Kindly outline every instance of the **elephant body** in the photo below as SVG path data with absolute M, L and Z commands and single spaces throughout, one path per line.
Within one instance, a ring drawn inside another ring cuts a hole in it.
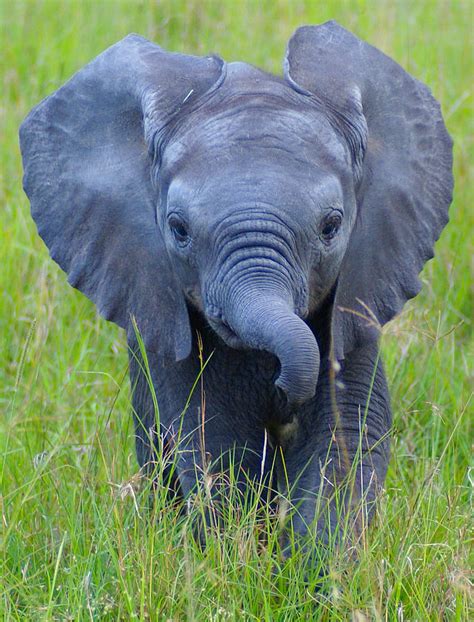
M 153 473 L 153 466 L 173 455 L 175 464 L 168 469 L 170 486 L 188 499 L 204 477 L 237 468 L 238 482 L 244 489 L 250 479 L 271 484 L 270 473 L 295 506 L 293 522 L 296 534 L 315 533 L 320 544 L 330 543 L 342 514 L 348 516 L 355 531 L 367 524 L 377 492 L 383 484 L 389 456 L 390 402 L 379 352 L 379 330 L 420 290 L 418 276 L 446 222 L 452 194 L 452 146 L 437 103 L 427 88 L 390 59 L 333 22 L 299 28 L 288 43 L 283 77 L 273 76 L 247 64 L 170 53 L 133 34 L 102 53 L 32 111 L 21 126 L 20 137 L 25 172 L 24 185 L 38 229 L 56 262 L 69 274 L 69 282 L 91 298 L 104 316 L 127 330 L 139 466 Z
M 143 365 L 136 342 L 130 342 L 130 369 L 134 400 L 137 457 L 141 467 L 152 473 L 162 458 L 163 448 L 170 453 L 173 473 L 167 485 L 186 499 L 195 490 L 196 484 L 207 473 L 224 473 L 232 469 L 239 485 L 244 489 L 250 479 L 279 490 L 297 511 L 293 517 L 293 531 L 303 537 L 318 517 L 318 538 L 326 545 L 341 536 L 327 531 L 327 511 L 333 513 L 333 533 L 342 512 L 336 509 L 333 486 L 348 481 L 355 510 L 351 518 L 358 533 L 368 524 L 377 494 L 384 482 L 389 456 L 391 414 L 389 394 L 377 344 L 373 343 L 353 350 L 335 375 L 320 321 L 311 326 L 321 348 L 321 365 L 315 396 L 302 405 L 292 406 L 273 383 L 279 372 L 279 362 L 269 353 L 234 349 L 223 343 L 197 314 L 191 314 L 192 328 L 202 339 L 194 339 L 191 356 L 169 367 L 161 365 L 156 358 L 148 356 L 154 390 L 159 398 L 159 421 L 148 382 L 141 370 Z M 203 374 L 203 385 L 190 396 L 190 389 L 199 377 L 205 355 L 210 355 Z M 262 497 L 269 497 L 264 486 Z M 203 393 L 205 397 L 204 414 L 202 403 Z

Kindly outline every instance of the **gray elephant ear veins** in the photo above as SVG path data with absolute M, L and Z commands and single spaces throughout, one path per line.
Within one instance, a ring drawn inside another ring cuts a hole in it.
M 194 101 L 219 81 L 222 71 L 222 62 L 214 58 L 201 58 L 169 53 L 139 36 L 130 35 L 103 53 L 76 74 L 63 86 L 33 109 L 21 126 L 20 137 L 24 168 L 24 185 L 39 232 L 49 249 L 53 258 L 69 276 L 69 282 L 96 303 L 103 316 L 130 330 L 130 317 L 134 316 L 148 346 L 171 358 L 184 358 L 190 352 L 191 336 L 184 298 L 177 285 L 161 234 L 155 223 L 157 193 L 152 184 L 151 163 L 160 133 L 172 117 L 182 113 L 188 100 Z
M 407 299 L 416 295 L 420 288 L 418 276 L 425 262 L 433 256 L 433 247 L 448 219 L 448 208 L 452 199 L 452 142 L 445 128 L 439 106 L 427 87 L 412 77 L 397 64 L 377 49 L 360 40 L 335 22 L 329 22 L 319 26 L 306 26 L 298 29 L 289 42 L 285 63 L 285 76 L 293 87 L 326 103 L 329 114 L 333 111 L 346 121 L 341 128 L 347 137 L 348 147 L 353 149 L 349 127 L 360 122 L 360 114 L 367 122 L 368 139 L 364 149 L 361 172 L 356 178 L 358 214 L 340 273 L 333 312 L 333 342 L 335 355 L 340 358 L 360 343 L 377 337 L 378 328 L 400 311 Z

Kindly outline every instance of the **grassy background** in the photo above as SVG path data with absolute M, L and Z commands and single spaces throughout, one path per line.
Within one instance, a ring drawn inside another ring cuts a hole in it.
M 132 620 L 314 620 L 467 620 L 471 585 L 469 581 L 469 496 L 471 485 L 468 362 L 472 355 L 469 233 L 473 228 L 472 187 L 472 2 L 406 2 L 200 1 L 46 1 L 28 2 L 0 0 L 2 101 L 0 111 L 0 200 L 1 204 L 0 271 L 2 276 L 0 390 L 0 614 L 7 620 Z M 38 238 L 21 185 L 21 171 L 16 128 L 30 108 L 94 56 L 132 30 L 172 50 L 201 54 L 216 52 L 227 60 L 245 60 L 279 73 L 287 39 L 299 24 L 321 22 L 332 17 L 390 55 L 430 87 L 440 101 L 455 144 L 456 187 L 450 222 L 436 248 L 436 257 L 423 272 L 424 291 L 387 330 L 382 343 L 394 408 L 393 456 L 379 512 L 360 552 L 361 564 L 354 566 L 340 552 L 330 563 L 330 574 L 320 597 L 304 581 L 299 556 L 284 564 L 278 577 L 271 574 L 277 559 L 274 519 L 230 503 L 227 533 L 212 536 L 205 552 L 197 550 L 186 521 L 158 495 L 152 526 L 144 517 L 147 494 L 136 473 L 129 405 L 126 346 L 120 330 L 97 318 L 92 304 L 70 287 Z

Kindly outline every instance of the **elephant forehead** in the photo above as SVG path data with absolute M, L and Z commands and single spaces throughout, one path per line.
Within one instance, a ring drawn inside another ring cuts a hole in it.
M 320 134 L 304 119 L 299 119 L 293 110 L 281 110 L 271 115 L 260 117 L 255 115 L 256 110 L 245 109 L 235 116 L 210 119 L 182 138 L 177 146 L 180 153 L 178 159 L 168 159 L 172 172 L 167 198 L 172 202 L 192 206 L 198 206 L 201 212 L 212 212 L 230 205 L 255 205 L 311 207 L 342 204 L 341 183 L 351 166 L 343 149 L 331 128 L 322 126 Z
M 168 202 L 171 207 L 182 208 L 194 212 L 196 219 L 203 218 L 209 223 L 215 218 L 220 219 L 221 215 L 227 211 L 246 211 L 250 213 L 279 212 L 282 217 L 288 210 L 294 216 L 326 207 L 343 207 L 343 193 L 339 179 L 333 174 L 307 166 L 298 166 L 292 172 L 288 166 L 276 167 L 264 161 L 253 162 L 237 167 L 230 163 L 215 170 L 198 181 L 191 175 L 179 175 L 172 180 L 168 192 Z
M 325 115 L 314 110 L 299 109 L 280 101 L 276 102 L 265 94 L 245 93 L 225 101 L 214 107 L 209 106 L 198 111 L 189 117 L 177 131 L 167 146 L 165 156 L 167 162 L 174 163 L 183 159 L 189 160 L 198 159 L 216 163 L 223 163 L 230 159 L 241 160 L 258 159 L 263 154 L 266 159 L 285 159 L 289 156 L 296 161 L 331 166 L 336 162 L 347 163 L 346 147 L 340 137 L 332 127 Z

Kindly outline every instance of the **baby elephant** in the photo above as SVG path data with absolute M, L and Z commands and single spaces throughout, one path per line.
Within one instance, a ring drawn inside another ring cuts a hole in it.
M 187 499 L 205 475 L 208 481 L 234 464 L 241 487 L 275 473 L 281 492 L 291 497 L 295 534 L 315 536 L 323 549 L 336 538 L 337 521 L 347 518 L 355 526 L 367 518 L 385 476 L 389 454 L 390 402 L 378 347 L 379 331 L 420 289 L 418 276 L 447 220 L 452 193 L 452 144 L 431 91 L 389 58 L 334 22 L 299 28 L 289 41 L 281 78 L 244 63 L 170 53 L 139 36 L 130 35 L 105 51 L 30 112 L 20 129 L 25 188 L 39 232 L 54 259 L 69 276 L 69 282 L 96 303 L 101 314 L 127 330 L 139 466 L 159 463 L 169 453 L 176 457 L 169 482 Z M 335 494 L 352 476 L 342 497 Z

